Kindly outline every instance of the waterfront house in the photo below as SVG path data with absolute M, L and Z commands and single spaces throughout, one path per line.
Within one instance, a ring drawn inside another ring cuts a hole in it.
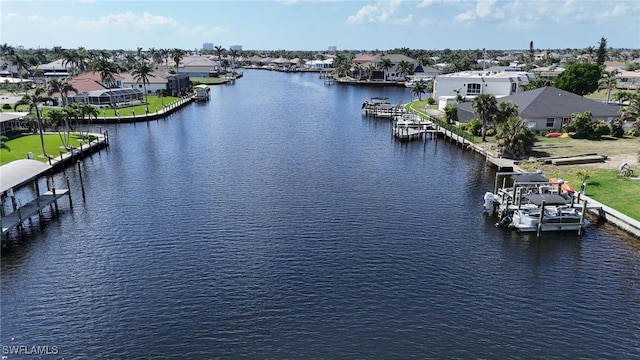
M 13 133 L 18 133 L 21 131 L 21 127 L 20 122 L 24 117 L 28 115 L 28 112 L 0 112 L 0 135 L 7 136 Z
M 434 80 L 434 91 L 433 96 L 438 102 L 439 109 L 442 111 L 447 104 L 455 103 L 457 96 L 461 96 L 465 101 L 469 101 L 481 94 L 491 94 L 497 97 L 502 97 L 515 94 L 521 90 L 519 85 L 527 83 L 536 77 L 533 73 L 518 71 L 489 71 L 489 69 L 485 71 L 466 71 L 436 76 Z
M 498 103 L 509 101 L 518 105 L 519 115 L 531 128 L 537 131 L 554 131 L 561 130 L 562 126 L 570 122 L 572 114 L 576 113 L 591 112 L 593 121 L 603 121 L 607 124 L 619 116 L 620 106 L 608 104 L 593 100 L 550 86 L 519 93 L 497 99 Z M 460 103 L 456 108 L 459 122 L 468 122 L 477 116 L 473 112 L 471 102 Z
M 178 73 L 185 74 L 190 77 L 214 77 L 218 75 L 220 71 L 220 67 L 217 61 L 214 61 L 203 56 L 185 56 L 179 63 L 178 69 Z M 175 69 L 175 62 L 171 66 L 171 61 L 169 66 Z
M 64 59 L 59 59 L 46 64 L 37 65 L 37 67 L 33 67 L 32 70 L 36 68 L 40 69 L 42 71 L 45 78 L 62 78 L 66 77 L 70 75 L 71 71 L 70 65 L 67 62 L 66 64 Z
M 168 90 L 167 87 L 168 82 L 167 78 L 168 74 L 164 72 L 160 71 L 154 71 L 150 74 L 154 76 L 148 76 L 148 82 L 146 85 L 146 89 L 148 94 L 154 94 L 161 90 Z M 141 81 L 137 82 L 133 75 L 130 73 L 121 73 L 119 74 L 122 78 L 122 86 L 125 88 L 136 88 L 144 92 L 144 85 Z

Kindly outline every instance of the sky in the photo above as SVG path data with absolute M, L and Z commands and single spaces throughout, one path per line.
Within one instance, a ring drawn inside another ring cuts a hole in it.
M 179 48 L 185 50 L 201 49 L 205 42 L 228 49 L 233 45 L 241 45 L 244 50 L 302 50 L 323 51 L 334 45 L 339 50 L 383 51 L 398 48 L 434 50 L 451 49 L 527 50 L 532 40 L 536 49 L 555 49 L 597 47 L 602 37 L 606 38 L 608 47 L 640 49 L 640 0 L 362 0 L 343 1 L 333 0 L 238 0 L 232 1 L 210 0 L 191 1 L 149 0 L 0 0 L 0 43 L 27 48 L 50 48 L 55 47 L 96 49 Z

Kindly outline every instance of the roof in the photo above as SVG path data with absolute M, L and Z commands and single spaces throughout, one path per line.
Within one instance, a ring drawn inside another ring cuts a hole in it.
M 521 183 L 526 182 L 548 182 L 548 179 L 542 175 L 538 173 L 519 173 L 521 174 L 516 174 L 512 175 L 513 182 L 517 182 Z
M 101 77 L 100 72 L 95 71 L 97 72 L 88 71 L 73 78 L 72 80 L 79 80 L 86 79 L 93 80 L 98 82 L 102 82 L 102 78 Z M 112 74 L 114 80 L 121 80 L 124 78 L 118 74 Z
M 594 118 L 618 117 L 620 105 L 606 104 L 550 86 L 519 93 L 499 98 L 498 103 L 509 101 L 518 105 L 519 111 L 519 116 L 524 119 L 564 118 L 569 117 L 575 113 L 582 113 L 589 110 Z M 472 102 L 466 102 L 456 106 L 460 111 L 472 113 Z
M 63 66 L 64 60 L 65 59 L 59 59 L 46 64 L 44 64 L 38 65 L 38 68 L 44 71 L 66 71 L 70 68 L 70 64 L 66 63 Z
M 166 73 L 158 71 L 153 71 L 148 77 L 148 84 L 165 84 L 168 82 L 166 77 L 167 75 Z M 118 74 L 122 77 L 122 83 L 137 83 L 133 75 L 129 72 L 127 73 L 122 73 Z
M 0 112 L 0 123 L 3 122 L 10 121 L 23 118 L 29 114 L 28 112 Z
M 52 167 L 48 164 L 36 160 L 24 159 L 16 160 L 0 167 L 0 192 L 4 193 L 8 190 L 26 183 Z
M 417 60 L 415 59 L 402 54 L 388 54 L 381 57 L 379 58 L 382 59 L 388 59 L 393 63 L 398 63 L 401 61 L 406 61 L 410 63 L 417 63 Z

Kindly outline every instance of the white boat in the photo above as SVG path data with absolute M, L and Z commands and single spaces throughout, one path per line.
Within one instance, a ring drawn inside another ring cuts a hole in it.
M 561 196 L 554 194 L 532 194 L 523 197 L 530 202 L 521 205 L 519 209 L 514 209 L 511 215 L 510 227 L 523 232 L 536 232 L 540 227 L 540 231 L 576 231 L 589 225 L 589 222 L 584 217 L 581 209 L 572 206 Z

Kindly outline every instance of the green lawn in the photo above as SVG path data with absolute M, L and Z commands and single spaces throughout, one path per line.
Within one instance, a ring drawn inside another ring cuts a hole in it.
M 10 151 L 6 149 L 0 149 L 0 165 L 3 165 L 15 160 L 22 159 L 26 159 L 29 152 L 34 153 L 34 159 L 39 161 L 46 162 L 47 158 L 39 156 L 42 152 L 42 148 L 39 135 L 27 135 L 5 142 L 10 149 Z M 58 134 L 44 134 L 45 149 L 49 155 L 54 157 L 67 152 L 62 146 L 63 143 Z M 80 147 L 79 134 L 72 134 L 70 144 L 75 147 Z
M 148 95 L 146 98 L 148 102 L 149 113 L 153 113 L 163 108 L 163 105 L 169 105 L 178 101 L 179 98 L 170 96 L 160 97 L 156 95 Z M 139 105 L 121 108 L 117 110 L 121 116 L 131 116 L 135 113 L 136 116 L 145 115 L 147 106 L 143 104 L 144 105 Z M 116 117 L 116 109 L 110 109 L 104 108 L 102 109 L 98 109 L 98 118 L 109 117 Z M 18 106 L 18 111 L 27 111 L 27 106 Z M 43 112 L 45 117 L 50 108 L 44 107 Z
M 218 77 L 190 77 L 190 80 L 193 86 L 194 85 L 204 84 L 211 85 L 216 85 L 224 83 L 226 80 L 222 78 Z
M 591 176 L 587 183 L 585 194 L 590 197 L 619 211 L 624 214 L 640 221 L 640 180 L 635 180 L 620 177 L 618 170 L 602 169 L 594 169 L 590 170 Z M 561 178 L 567 182 L 579 192 L 581 183 L 576 171 L 564 170 L 558 167 L 558 170 L 544 175 L 551 177 Z

